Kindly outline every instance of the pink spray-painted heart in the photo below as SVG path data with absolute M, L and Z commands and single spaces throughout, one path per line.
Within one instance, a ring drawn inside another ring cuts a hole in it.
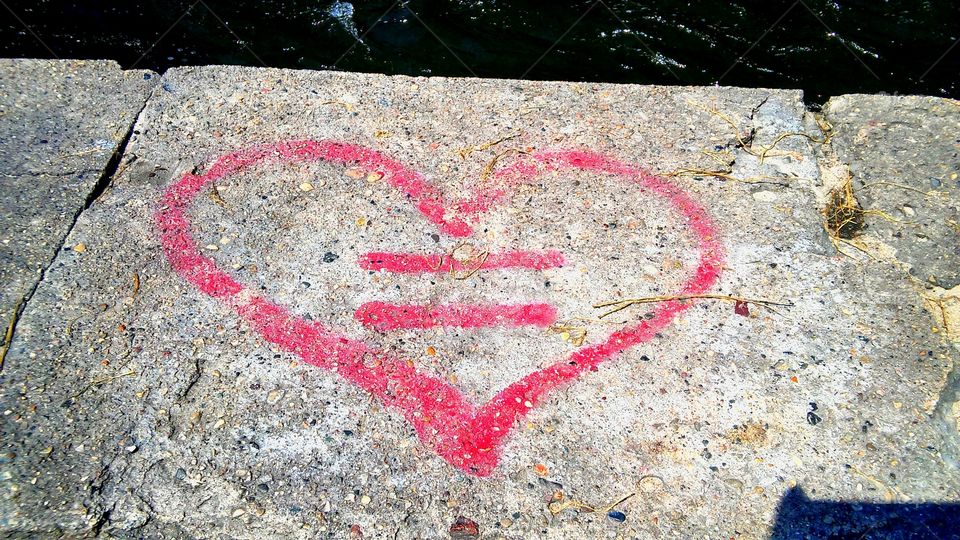
M 488 476 L 497 466 L 503 442 L 517 422 L 554 390 L 629 348 L 651 339 L 691 303 L 671 300 L 658 305 L 652 317 L 632 323 L 610 334 L 604 341 L 577 349 L 566 358 L 510 384 L 482 407 L 467 401 L 461 392 L 445 380 L 420 372 L 404 360 L 337 332 L 322 323 L 306 320 L 260 296 L 217 267 L 214 261 L 202 254 L 191 233 L 188 212 L 191 203 L 207 184 L 264 161 L 295 162 L 322 161 L 379 172 L 387 183 L 405 194 L 418 210 L 442 232 L 453 237 L 468 237 L 478 216 L 509 195 L 508 188 L 490 189 L 456 204 L 448 204 L 436 188 L 420 174 L 375 151 L 358 145 L 330 141 L 300 140 L 259 146 L 222 156 L 203 175 L 187 174 L 166 189 L 155 217 L 161 233 L 161 243 L 172 269 L 202 292 L 229 305 L 268 341 L 298 355 L 307 363 L 335 373 L 377 397 L 384 404 L 400 412 L 414 428 L 422 442 L 458 469 L 477 476 Z M 724 254 L 713 223 L 705 210 L 680 188 L 639 168 L 593 152 L 565 150 L 535 153 L 495 173 L 507 185 L 531 180 L 546 172 L 570 169 L 589 171 L 635 182 L 671 204 L 687 225 L 698 251 L 698 264 L 676 295 L 694 295 L 706 292 L 718 279 Z M 500 258 L 501 267 L 561 264 L 556 253 L 541 254 L 517 253 Z M 418 313 L 421 319 L 465 316 L 454 309 L 449 313 Z M 549 307 L 534 305 L 538 316 L 550 316 Z M 528 317 L 527 306 L 515 307 L 518 318 Z

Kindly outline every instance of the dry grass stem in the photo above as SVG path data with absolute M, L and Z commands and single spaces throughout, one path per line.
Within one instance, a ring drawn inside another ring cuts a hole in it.
M 636 493 L 629 493 L 611 504 L 602 506 L 594 506 L 574 499 L 558 500 L 551 502 L 548 506 L 549 511 L 555 516 L 567 509 L 573 509 L 587 513 L 601 513 L 605 514 L 609 512 L 614 508 L 636 495 Z
M 861 189 L 868 189 L 879 186 L 889 186 L 915 192 L 925 196 L 926 197 L 936 198 L 945 197 L 946 193 L 944 192 L 933 190 L 924 191 L 910 186 L 893 182 L 881 181 L 861 185 Z
M 4 340 L 2 346 L 0 349 L 0 372 L 3 369 L 5 358 L 10 348 L 20 309 L 23 303 L 23 297 L 15 305 L 4 335 Z
M 133 287 L 131 297 L 136 297 L 140 290 L 141 285 L 139 273 L 134 272 L 133 277 Z
M 355 107 L 351 104 L 343 101 L 337 100 L 329 100 L 321 103 L 323 105 L 339 105 L 345 108 L 347 112 L 351 113 L 355 111 Z
M 790 132 L 781 134 L 775 138 L 773 142 L 767 146 L 759 145 L 761 150 L 757 151 L 753 147 L 752 135 L 745 139 L 741 128 L 730 116 L 720 111 L 715 107 L 709 107 L 688 99 L 688 104 L 720 119 L 728 125 L 734 132 L 738 147 L 757 158 L 762 164 L 767 157 L 789 156 L 798 159 L 803 158 L 800 153 L 789 151 L 781 151 L 777 153 L 773 153 L 777 145 L 782 141 L 790 137 L 803 137 L 815 143 L 826 143 L 827 137 L 821 140 L 801 132 Z
M 782 186 L 786 186 L 790 185 L 776 177 L 766 176 L 758 176 L 746 178 L 738 178 L 727 172 L 721 171 L 713 171 L 701 169 L 683 168 L 665 173 L 664 176 L 671 177 L 695 177 L 700 176 L 717 178 L 723 180 L 749 184 L 770 184 Z
M 78 392 L 63 402 L 67 403 L 79 397 L 92 388 L 125 377 L 138 375 L 134 370 L 114 375 L 100 378 L 93 381 Z
M 570 324 L 560 323 L 555 323 L 548 328 L 549 333 L 559 334 L 561 338 L 576 347 L 582 346 L 586 338 L 587 333 L 587 329 L 583 327 Z
M 635 305 L 673 301 L 683 301 L 695 299 L 706 299 L 719 300 L 758 305 L 773 311 L 772 306 L 791 307 L 795 305 L 791 302 L 783 302 L 761 299 L 748 298 L 730 295 L 704 293 L 703 294 L 655 296 L 632 298 L 601 302 L 593 305 L 595 309 L 614 307 L 600 315 L 601 319 Z
M 222 207 L 226 207 L 227 204 L 220 194 L 219 189 L 214 183 L 209 194 L 209 197 L 213 202 Z
M 835 133 L 833 125 L 821 114 L 816 114 L 814 118 L 824 138 L 821 144 L 828 145 Z
M 483 151 L 493 147 L 506 141 L 511 140 L 520 136 L 523 132 L 518 132 L 478 145 L 476 145 L 463 148 L 458 151 L 460 158 L 464 160 L 476 151 Z
M 453 269 L 451 264 L 451 276 L 456 280 L 464 280 L 468 279 L 477 273 L 481 269 L 483 265 L 486 261 L 489 255 L 489 251 L 483 251 L 477 259 L 477 263 L 467 274 L 463 275 L 458 275 Z
M 498 161 L 506 155 L 511 153 L 526 154 L 527 152 L 513 147 L 495 155 L 483 168 L 480 175 L 481 181 L 486 181 L 491 175 Z
M 854 194 L 852 186 L 852 178 L 848 173 L 845 181 L 839 186 L 830 191 L 827 196 L 828 200 L 824 209 L 825 219 L 825 227 L 831 238 L 849 240 L 859 236 L 865 224 L 864 217 L 864 212 Z
M 460 242 L 452 248 L 446 256 L 450 261 L 450 276 L 456 280 L 465 280 L 470 278 L 480 270 L 486 261 L 489 255 L 489 251 L 484 251 L 478 252 L 474 246 L 468 243 Z M 455 264 L 458 263 L 475 263 L 471 269 L 465 274 L 459 274 L 455 269 Z M 462 259 L 457 257 L 457 253 L 464 248 L 469 248 L 470 252 Z M 437 271 L 443 264 L 444 256 L 441 256 L 438 264 Z

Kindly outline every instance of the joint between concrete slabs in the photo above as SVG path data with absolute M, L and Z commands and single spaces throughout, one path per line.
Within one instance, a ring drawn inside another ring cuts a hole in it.
M 0 175 L 15 181 L 19 178 L 65 178 L 80 177 L 92 173 L 99 173 L 97 180 L 88 188 L 87 192 L 71 217 L 69 224 L 55 243 L 38 270 L 37 276 L 15 302 L 4 327 L 5 331 L 0 336 L 0 373 L 2 373 L 7 355 L 16 338 L 16 328 L 22 314 L 29 306 L 34 294 L 46 277 L 47 272 L 56 259 L 81 215 L 99 196 L 109 185 L 123 156 L 137 120 L 144 109 L 152 92 L 135 92 L 122 86 L 119 92 L 127 94 L 107 96 L 121 102 L 125 96 L 131 99 L 140 98 L 139 106 L 122 131 L 123 135 L 105 164 L 101 166 L 70 170 L 42 171 L 14 169 L 14 173 L 0 171 Z M 143 70 L 131 71 L 122 71 L 116 62 L 106 62 L 107 69 L 115 69 L 121 73 L 153 80 L 152 86 L 156 88 L 155 82 L 160 77 L 156 73 Z M 18 76 L 15 62 L 3 66 L 11 72 L 12 85 L 16 86 Z M 85 65 L 84 61 L 67 61 L 47 62 L 58 68 L 72 64 Z M 44 65 L 43 61 L 27 61 L 20 61 L 22 65 Z M 12 102 L 17 101 L 17 96 L 8 96 Z M 12 103 L 5 103 L 12 108 L 16 106 Z M 33 127 L 28 124 L 25 129 Z

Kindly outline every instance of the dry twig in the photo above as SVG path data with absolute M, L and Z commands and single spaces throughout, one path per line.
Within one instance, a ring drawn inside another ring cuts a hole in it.
M 764 176 L 758 176 L 742 179 L 723 171 L 713 171 L 701 169 L 683 168 L 666 173 L 663 176 L 671 177 L 692 176 L 692 177 L 701 176 L 713 177 L 729 181 L 750 184 L 771 184 L 783 186 L 788 186 L 787 182 L 778 181 L 778 177 Z
M 0 372 L 3 369 L 5 358 L 9 350 L 18 318 L 18 315 L 23 302 L 23 297 L 15 305 L 4 336 L 2 347 L 0 347 Z
M 707 299 L 729 301 L 740 303 L 758 305 L 773 311 L 772 306 L 793 307 L 793 302 L 780 302 L 769 300 L 740 297 L 731 295 L 715 294 L 703 294 L 675 295 L 641 297 L 601 302 L 593 305 L 594 308 L 605 308 L 616 306 L 599 316 L 601 319 L 632 306 L 635 305 L 673 301 L 683 301 L 695 299 Z
M 133 287 L 131 295 L 132 298 L 135 298 L 139 292 L 141 286 L 140 277 L 138 273 L 134 271 L 133 278 Z
M 483 151 L 509 140 L 519 137 L 523 132 L 518 132 L 478 145 L 476 145 L 463 148 L 458 151 L 461 159 L 465 160 L 471 154 L 476 151 Z

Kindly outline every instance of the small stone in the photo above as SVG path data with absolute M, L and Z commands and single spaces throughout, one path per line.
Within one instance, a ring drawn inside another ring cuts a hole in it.
M 232 517 L 236 518 L 241 516 L 245 514 L 247 512 L 243 509 L 238 508 L 232 512 Z
M 912 217 L 916 215 L 915 211 L 912 207 L 908 205 L 904 205 L 901 210 L 902 210 L 903 214 L 908 217 Z
M 355 179 L 361 179 L 364 175 L 364 171 L 358 168 L 350 168 L 345 171 L 345 174 L 349 177 Z
M 219 419 L 214 423 L 213 428 L 216 429 L 222 428 L 225 424 L 225 422 L 223 419 Z
M 304 192 L 309 192 L 313 190 L 314 186 L 309 182 L 304 182 L 299 185 L 299 189 Z
M 363 495 L 360 500 L 360 504 L 364 506 L 368 505 L 371 501 L 373 499 L 367 495 Z
M 175 477 L 177 480 L 181 480 L 185 479 L 187 475 L 186 471 L 182 468 L 178 468 L 175 473 Z
M 274 404 L 278 402 L 283 396 L 283 391 L 277 390 L 273 390 L 268 393 L 267 398 L 267 404 Z
M 465 540 L 478 538 L 480 534 L 477 523 L 463 516 L 459 516 L 451 526 L 449 530 L 451 540 Z
M 505 529 L 510 527 L 514 523 L 512 519 L 508 518 L 502 518 L 499 523 L 501 527 Z
M 733 489 L 739 492 L 743 490 L 744 486 L 743 482 L 737 479 L 733 478 L 724 479 L 724 483 Z
M 79 253 L 84 253 L 86 250 L 86 245 L 82 243 L 78 243 L 73 247 L 74 251 L 78 252 Z
M 324 263 L 331 263 L 338 259 L 338 255 L 331 252 L 327 252 L 323 255 L 322 259 Z
M 211 251 L 215 251 L 219 250 L 219 247 L 215 244 L 209 244 L 205 246 L 206 249 Z
M 127 452 L 132 453 L 136 452 L 138 448 L 136 445 L 128 445 L 130 446 L 126 446 L 125 449 Z
M 626 516 L 623 512 L 612 510 L 607 513 L 607 517 L 612 521 L 616 523 L 622 523 L 626 520 Z

